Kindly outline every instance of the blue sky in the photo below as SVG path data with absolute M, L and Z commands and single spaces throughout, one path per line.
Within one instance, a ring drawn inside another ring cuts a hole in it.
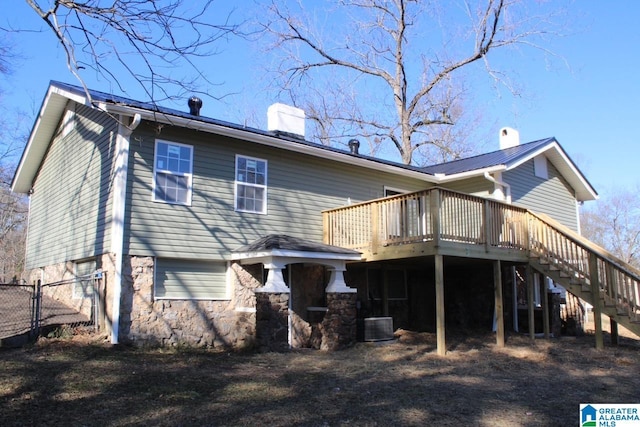
M 640 79 L 637 74 L 640 63 L 640 26 L 636 23 L 640 12 L 640 2 L 581 0 L 570 5 L 571 26 L 564 37 L 554 39 L 549 47 L 560 57 L 548 64 L 538 55 L 510 55 L 507 67 L 515 71 L 515 79 L 524 88 L 521 98 L 487 88 L 479 88 L 475 95 L 475 105 L 483 110 L 483 118 L 494 127 L 510 126 L 517 129 L 523 142 L 555 136 L 600 194 L 605 195 L 611 188 L 640 186 L 640 134 L 635 127 L 640 123 L 637 103 L 640 98 Z M 50 80 L 78 83 L 66 68 L 64 56 L 50 33 L 45 31 L 12 33 L 11 41 L 22 57 L 13 73 L 0 81 L 4 91 L 0 104 L 4 114 L 30 127 Z M 206 101 L 202 115 L 240 123 L 244 116 L 258 117 L 258 122 L 266 118 L 266 107 L 278 99 L 267 99 L 251 83 L 260 82 L 259 53 L 246 46 L 233 45 L 215 59 L 215 78 L 228 93 L 235 93 L 223 102 Z M 0 25 L 34 29 L 43 27 L 25 2 L 16 2 L 13 12 L 0 19 Z M 86 81 L 91 88 L 104 91 L 113 90 L 106 83 L 90 76 Z M 495 139 L 485 144 L 486 150 L 497 148 L 497 129 Z M 125 95 L 137 98 L 136 91 Z

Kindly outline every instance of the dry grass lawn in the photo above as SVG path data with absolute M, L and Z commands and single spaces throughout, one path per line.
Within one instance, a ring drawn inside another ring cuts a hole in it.
M 399 426 L 462 426 L 566 426 L 579 424 L 579 403 L 640 403 L 640 344 L 623 336 L 621 346 L 595 351 L 593 336 L 530 341 L 526 336 L 509 336 L 506 348 L 495 347 L 493 335 L 448 336 L 448 356 L 440 357 L 435 354 L 435 335 L 399 331 L 396 341 L 381 343 L 360 343 L 348 350 L 332 353 L 316 351 L 296 351 L 283 354 L 269 353 L 230 353 L 190 350 L 167 350 L 113 347 L 94 337 L 77 337 L 73 339 L 45 339 L 27 348 L 0 351 L 0 426 L 204 426 Z

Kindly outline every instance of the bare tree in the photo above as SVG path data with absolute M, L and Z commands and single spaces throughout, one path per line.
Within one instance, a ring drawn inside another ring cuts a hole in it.
M 581 231 L 584 236 L 605 248 L 624 261 L 640 269 L 640 198 L 639 194 L 640 186 L 633 191 L 628 189 L 613 189 L 604 197 L 599 200 L 594 207 L 581 211 Z
M 24 262 L 28 208 L 28 203 L 25 196 L 13 193 L 10 188 L 10 175 L 4 168 L 0 168 L 0 249 L 0 283 L 7 283 L 20 277 L 24 267 Z
M 312 112 L 312 117 L 320 126 L 319 135 L 325 140 L 339 136 L 322 133 L 329 129 L 347 129 L 346 134 L 355 133 L 369 140 L 372 145 L 389 142 L 405 164 L 413 163 L 415 152 L 422 151 L 422 159 L 433 158 L 433 153 L 423 153 L 435 149 L 439 158 L 450 159 L 468 151 L 468 147 L 455 147 L 445 128 L 453 126 L 462 116 L 465 89 L 455 77 L 475 63 L 482 64 L 494 80 L 512 87 L 506 75 L 492 68 L 488 60 L 489 53 L 504 47 L 522 45 L 533 46 L 550 30 L 546 26 L 548 21 L 523 9 L 526 2 L 518 0 L 494 0 L 431 2 L 421 2 L 414 0 L 338 0 L 334 9 L 327 11 L 323 22 L 317 9 L 313 18 L 304 15 L 304 3 L 300 0 L 296 10 L 280 2 L 272 0 L 270 7 L 272 20 L 263 27 L 273 36 L 272 50 L 282 55 L 276 74 L 280 79 L 281 89 L 303 108 Z M 323 78 L 323 73 L 332 68 L 341 69 L 342 79 Z M 451 25 L 455 22 L 465 21 L 463 27 Z
M 69 70 L 86 89 L 84 77 L 88 72 L 100 76 L 126 93 L 124 82 L 126 76 L 134 79 L 153 102 L 184 96 L 184 92 L 195 92 L 211 94 L 203 85 L 210 87 L 213 85 L 205 73 L 198 69 L 195 59 L 215 54 L 217 44 L 222 39 L 238 31 L 238 25 L 229 22 L 230 15 L 217 15 L 211 0 L 200 2 L 190 2 L 179 0 L 114 0 L 106 2 L 101 0 L 25 0 L 53 33 L 65 53 Z M 25 30 L 12 28 L 4 30 L 15 31 Z

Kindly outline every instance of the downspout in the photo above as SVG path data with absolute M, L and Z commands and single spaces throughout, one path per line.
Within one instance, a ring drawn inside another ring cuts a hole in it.
M 113 180 L 113 192 L 112 223 L 111 252 L 115 254 L 115 266 L 112 307 L 111 344 L 118 344 L 119 338 L 120 303 L 122 291 L 122 280 L 124 243 L 126 196 L 130 138 L 131 134 L 141 122 L 141 115 L 136 112 L 129 126 L 123 123 L 129 117 L 121 115 L 119 119 L 118 132 L 116 138 L 116 147 Z
M 484 177 L 491 182 L 504 188 L 503 196 L 503 200 L 507 203 L 511 203 L 511 192 L 510 185 L 505 182 L 501 179 L 497 179 L 489 174 L 489 172 L 484 172 Z

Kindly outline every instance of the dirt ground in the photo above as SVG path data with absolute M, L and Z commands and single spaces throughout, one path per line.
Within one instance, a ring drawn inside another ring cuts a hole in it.
M 43 339 L 26 349 L 0 350 L 0 425 L 5 426 L 149 426 L 395 426 L 452 425 L 493 426 L 566 426 L 579 424 L 579 403 L 640 403 L 640 342 L 623 336 L 619 346 L 611 347 L 607 338 L 605 350 L 595 351 L 593 336 L 532 340 L 522 335 L 508 335 L 506 348 L 496 347 L 493 333 L 447 334 L 448 354 L 442 358 L 435 353 L 435 335 L 399 330 L 394 341 L 358 344 L 348 350 L 331 353 L 309 350 L 284 353 L 240 353 L 183 349 L 165 350 L 111 346 L 103 338 L 79 334 L 70 339 Z

